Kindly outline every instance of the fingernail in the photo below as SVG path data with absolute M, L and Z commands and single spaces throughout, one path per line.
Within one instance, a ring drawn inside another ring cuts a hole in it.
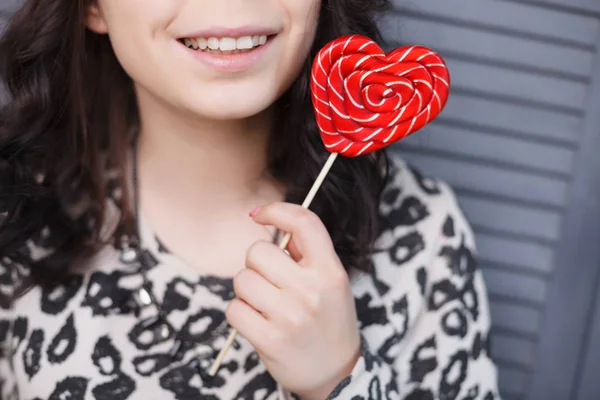
M 261 211 L 262 207 L 258 207 L 254 209 L 249 213 L 250 217 L 254 217 L 255 216 Z

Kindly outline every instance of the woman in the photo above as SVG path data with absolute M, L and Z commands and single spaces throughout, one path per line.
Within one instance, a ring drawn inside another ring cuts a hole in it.
M 220 2 L 183 0 L 28 0 L 12 20 L 0 42 L 1 73 L 11 98 L 1 112 L 0 154 L 2 222 L 0 241 L 4 303 L 0 335 L 6 345 L 0 368 L 5 398 L 95 399 L 230 399 L 279 398 L 496 399 L 496 370 L 487 353 L 489 319 L 484 282 L 474 263 L 472 234 L 449 188 L 408 169 L 397 157 L 388 161 L 384 153 L 337 162 L 309 212 L 298 206 L 327 156 L 316 130 L 308 86 L 311 62 L 318 50 L 330 40 L 352 32 L 380 39 L 373 18 L 388 1 L 358 0 L 269 0 Z M 206 374 L 218 350 L 224 345 L 228 323 L 241 334 L 214 378 Z M 293 233 L 287 255 L 276 246 L 280 231 Z

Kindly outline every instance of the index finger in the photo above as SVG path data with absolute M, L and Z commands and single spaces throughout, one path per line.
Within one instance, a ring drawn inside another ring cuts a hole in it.
M 316 261 L 326 256 L 336 255 L 332 240 L 326 228 L 318 216 L 311 211 L 306 209 L 299 205 L 278 202 L 268 205 L 259 210 L 252 216 L 255 222 L 264 225 L 272 225 L 284 232 L 291 233 L 293 244 L 304 260 L 308 262 Z

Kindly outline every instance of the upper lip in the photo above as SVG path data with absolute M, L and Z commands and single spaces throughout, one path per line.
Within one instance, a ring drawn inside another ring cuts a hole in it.
M 274 28 L 247 25 L 249 26 L 244 26 L 232 28 L 226 27 L 214 27 L 204 30 L 189 33 L 180 37 L 183 38 L 206 38 L 215 37 L 219 38 L 226 37 L 236 37 L 251 36 L 264 35 L 268 36 L 276 34 L 280 31 Z

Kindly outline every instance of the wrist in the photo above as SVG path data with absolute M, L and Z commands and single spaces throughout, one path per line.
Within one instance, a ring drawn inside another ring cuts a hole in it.
M 326 400 L 332 392 L 337 388 L 344 379 L 350 376 L 361 355 L 360 347 L 359 347 L 350 361 L 345 364 L 333 377 L 323 384 L 313 389 L 296 393 L 301 400 Z

